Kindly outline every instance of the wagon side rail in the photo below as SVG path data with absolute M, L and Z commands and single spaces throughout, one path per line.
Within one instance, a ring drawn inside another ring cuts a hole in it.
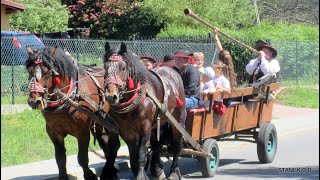
M 204 96 L 204 100 L 208 100 L 212 101 L 209 103 L 212 104 L 213 100 L 215 99 L 219 99 L 234 98 L 248 96 L 254 94 L 262 94 L 266 93 L 268 98 L 268 96 L 271 91 L 274 91 L 280 88 L 280 84 L 278 81 L 277 83 L 273 83 L 266 85 L 259 86 L 258 88 L 251 87 L 237 88 L 233 90 L 231 94 L 227 94 L 222 92 L 218 92 L 218 91 L 213 94 L 211 94 Z M 211 110 L 211 106 L 209 107 L 209 111 Z

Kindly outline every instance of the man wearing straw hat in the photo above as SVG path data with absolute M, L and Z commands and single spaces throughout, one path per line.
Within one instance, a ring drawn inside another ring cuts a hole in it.
M 256 59 L 250 60 L 250 61 L 246 66 L 246 70 L 250 75 L 249 84 L 254 87 L 257 87 L 262 84 L 266 84 L 274 82 L 276 82 L 277 78 L 276 72 L 277 74 L 280 70 L 280 66 L 279 63 L 275 58 L 277 55 L 277 50 L 270 45 L 263 41 L 259 40 L 255 43 L 257 44 L 258 56 Z

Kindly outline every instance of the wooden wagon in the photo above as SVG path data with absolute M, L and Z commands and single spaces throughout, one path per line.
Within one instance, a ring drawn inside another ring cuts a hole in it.
M 219 165 L 219 149 L 217 141 L 232 137 L 235 140 L 247 140 L 251 137 L 251 142 L 257 143 L 257 152 L 260 163 L 268 163 L 272 162 L 275 156 L 277 148 L 277 132 L 275 126 L 270 122 L 272 119 L 272 111 L 274 100 L 269 98 L 270 92 L 279 89 L 280 83 L 273 83 L 269 85 L 263 85 L 257 88 L 249 87 L 235 89 L 230 96 L 217 92 L 212 95 L 205 96 L 204 99 L 210 101 L 210 105 L 208 109 L 204 108 L 194 109 L 188 112 L 185 128 L 176 121 L 168 111 L 163 112 L 169 119 L 169 123 L 177 128 L 182 134 L 184 138 L 184 146 L 181 152 L 181 156 L 186 156 L 199 157 L 201 166 L 201 170 L 204 177 L 213 177 L 215 174 Z M 109 130 L 117 133 L 117 127 L 111 123 L 114 121 L 108 121 L 108 114 L 102 112 L 94 113 L 88 109 L 81 106 L 70 99 L 66 98 L 64 94 L 57 90 L 55 93 L 61 98 L 65 98 L 66 102 L 78 110 L 87 114 L 90 118 L 104 126 Z M 227 108 L 225 116 L 221 116 L 215 113 L 212 106 L 214 99 L 227 99 L 225 98 L 238 99 L 238 101 L 232 101 L 231 105 Z M 264 94 L 266 98 L 247 98 L 255 94 Z M 160 108 L 161 104 L 152 94 L 148 94 Z
M 219 150 L 217 141 L 222 140 L 226 140 L 226 138 L 236 140 L 244 140 L 258 143 L 257 144 L 257 152 L 260 163 L 268 163 L 272 162 L 275 156 L 277 147 L 277 134 L 275 126 L 270 122 L 272 119 L 272 111 L 274 100 L 269 98 L 271 92 L 279 89 L 280 85 L 279 83 L 273 83 L 269 85 L 264 85 L 258 88 L 248 87 L 235 89 L 231 95 L 225 95 L 218 92 L 212 95 L 205 97 L 205 100 L 210 100 L 211 105 L 214 99 L 226 99 L 224 98 L 238 99 L 238 101 L 232 101 L 230 107 L 228 107 L 224 116 L 220 116 L 214 112 L 212 108 L 207 109 L 203 108 L 195 109 L 188 113 L 186 124 L 186 129 L 190 136 L 199 143 L 204 151 L 209 152 L 214 156 L 212 157 L 200 157 L 201 169 L 203 176 L 208 177 L 213 177 L 219 165 Z M 264 94 L 265 98 L 249 98 L 254 94 Z

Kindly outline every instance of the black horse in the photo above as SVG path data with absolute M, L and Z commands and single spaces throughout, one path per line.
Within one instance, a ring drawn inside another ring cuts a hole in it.
M 100 105 L 104 98 L 102 87 L 104 80 L 104 68 L 90 68 L 80 65 L 75 64 L 70 54 L 60 48 L 51 48 L 47 47 L 38 49 L 32 49 L 27 46 L 27 52 L 29 53 L 29 57 L 26 63 L 26 67 L 29 73 L 30 84 L 29 89 L 30 92 L 28 100 L 28 104 L 34 109 L 40 109 L 46 122 L 46 129 L 55 149 L 55 156 L 59 171 L 59 179 L 64 180 L 68 179 L 66 167 L 66 152 L 64 143 L 64 139 L 68 134 L 77 138 L 78 142 L 78 161 L 84 172 L 84 178 L 92 180 L 97 179 L 96 175 L 88 168 L 88 148 L 90 137 L 90 129 L 99 142 L 99 144 L 105 153 L 106 151 L 107 136 L 102 126 L 96 124 L 94 129 L 95 123 L 85 114 L 78 111 L 57 97 L 53 92 L 54 88 L 58 88 L 69 97 L 81 105 L 86 107 L 95 112 L 93 107 L 77 95 L 85 96 L 93 102 Z M 109 104 L 105 103 L 102 110 L 106 112 L 109 111 Z
M 130 157 L 130 162 L 132 171 L 137 179 L 148 179 L 145 171 L 147 162 L 148 141 L 150 142 L 152 155 L 150 163 L 150 169 L 152 176 L 161 179 L 164 175 L 164 171 L 160 159 L 160 151 L 165 141 L 171 151 L 172 149 L 173 160 L 169 175 L 169 179 L 181 179 L 181 174 L 178 165 L 178 157 L 181 150 L 182 136 L 180 132 L 174 127 L 167 123 L 167 117 L 162 114 L 159 107 L 155 104 L 152 95 L 162 103 L 162 108 L 166 109 L 183 125 L 185 117 L 185 97 L 182 79 L 176 71 L 168 67 L 161 67 L 153 71 L 148 71 L 141 62 L 139 57 L 128 50 L 125 44 L 121 43 L 120 49 L 111 49 L 107 41 L 105 47 L 104 66 L 106 71 L 105 78 L 105 94 L 110 106 L 109 114 L 115 120 L 119 127 L 119 133 L 128 146 Z M 110 151 L 107 161 L 109 169 L 107 176 L 110 178 L 117 178 L 116 171 L 113 166 L 118 149 L 112 147 L 118 147 L 119 142 L 118 135 L 110 132 L 108 144 Z M 162 129 L 160 139 L 157 135 L 157 129 Z M 169 138 L 165 139 L 163 135 L 167 135 Z

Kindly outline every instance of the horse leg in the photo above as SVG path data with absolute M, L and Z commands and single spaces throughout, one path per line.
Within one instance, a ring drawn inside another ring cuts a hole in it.
M 120 142 L 119 137 L 117 134 L 110 132 L 108 132 L 108 143 L 106 144 L 104 140 L 103 140 L 101 135 L 98 139 L 99 144 L 102 149 L 103 150 L 107 160 L 105 165 L 102 171 L 100 178 L 100 180 L 111 179 L 118 179 L 118 178 L 117 174 L 118 170 L 114 165 L 115 165 L 115 160 L 117 156 L 117 153 L 120 147 Z
M 46 130 L 54 146 L 55 152 L 55 157 L 58 168 L 59 174 L 59 180 L 68 180 L 68 177 L 66 167 L 66 152 L 64 144 L 64 141 L 65 135 L 63 135 L 59 134 L 52 129 L 47 125 L 46 126 Z
M 173 159 L 172 164 L 169 175 L 168 179 L 181 179 L 181 175 L 180 170 L 178 166 L 178 162 L 179 156 L 182 146 L 182 136 L 180 132 L 174 127 L 171 126 L 172 138 L 171 144 L 173 153 Z M 184 113 L 179 114 L 175 110 L 173 114 L 176 119 L 180 119 L 184 118 Z M 182 112 L 184 112 L 184 110 L 179 111 Z
M 130 163 L 132 171 L 136 178 L 136 180 L 141 180 L 148 179 L 145 169 L 144 169 L 146 165 L 147 161 L 147 148 L 146 146 L 149 139 L 150 135 L 144 134 L 145 135 L 140 135 L 140 137 L 135 138 L 129 141 L 130 142 L 126 141 L 127 143 L 130 155 Z
M 156 135 L 156 131 L 155 129 L 151 136 L 150 143 L 151 143 L 151 147 L 152 155 L 150 165 L 150 171 L 152 175 L 155 179 L 165 179 L 166 177 L 164 171 L 163 165 L 161 164 L 160 153 L 160 152 L 162 148 L 162 143 L 157 140 Z
M 88 128 L 83 128 L 79 135 L 78 140 L 78 157 L 77 155 L 79 165 L 82 167 L 84 174 L 84 179 L 89 180 L 96 180 L 97 178 L 95 174 L 90 170 L 88 166 L 89 162 L 88 153 L 88 149 L 90 138 L 90 132 Z

